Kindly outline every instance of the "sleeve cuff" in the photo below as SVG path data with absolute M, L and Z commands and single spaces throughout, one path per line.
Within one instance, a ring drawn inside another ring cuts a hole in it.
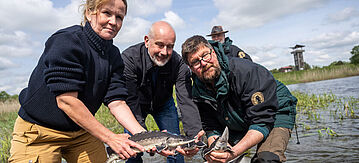
M 206 131 L 206 134 L 207 138 L 208 138 L 215 135 L 218 136 L 220 136 L 221 135 L 219 131 L 215 130 L 211 131 Z
M 269 134 L 269 131 L 267 127 L 266 128 L 264 124 L 260 125 L 262 124 L 253 124 L 255 125 L 251 125 L 249 128 L 249 130 L 256 130 L 262 133 L 264 137 L 265 140 Z

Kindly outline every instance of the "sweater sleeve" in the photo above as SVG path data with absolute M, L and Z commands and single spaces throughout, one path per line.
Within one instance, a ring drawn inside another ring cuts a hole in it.
M 70 32 L 58 32 L 51 36 L 46 43 L 44 52 L 45 58 L 45 65 L 44 74 L 45 82 L 49 88 L 50 91 L 56 95 L 71 91 L 81 91 L 85 83 L 83 75 L 84 75 L 84 68 L 83 64 L 86 56 L 84 50 L 83 46 L 78 36 Z
M 124 101 L 125 101 L 128 95 L 128 94 L 125 81 L 124 72 L 124 64 L 120 53 L 117 47 L 113 47 L 112 50 L 109 55 L 111 56 L 110 71 L 110 79 L 109 86 L 107 90 L 107 92 L 104 98 L 104 103 L 106 106 L 113 101 L 119 100 Z

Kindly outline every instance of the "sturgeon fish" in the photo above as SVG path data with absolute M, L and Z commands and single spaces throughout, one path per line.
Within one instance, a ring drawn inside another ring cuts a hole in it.
M 229 145 L 228 147 L 229 133 L 227 125 L 224 131 L 221 136 L 216 139 L 208 148 L 204 148 L 202 152 L 202 157 L 205 158 L 205 156 L 209 154 L 210 152 L 215 151 L 224 152 L 228 152 L 232 153 L 234 152 L 231 148 Z M 243 154 L 229 161 L 229 163 L 239 163 L 242 159 L 247 153 L 243 153 Z
M 173 151 L 174 150 L 179 146 L 180 146 L 185 150 L 195 149 L 196 147 L 201 148 L 205 147 L 207 145 L 201 141 L 197 142 L 195 142 L 196 139 L 180 135 L 176 135 L 165 132 L 153 131 L 151 132 L 144 132 L 138 133 L 130 137 L 129 140 L 131 140 L 141 145 L 145 148 L 145 151 L 152 149 L 155 147 L 157 151 L 157 152 L 161 152 L 163 150 L 169 150 Z M 120 160 L 120 157 L 109 147 L 106 148 L 106 149 L 109 156 L 108 161 L 107 159 L 106 163 L 111 163 L 117 161 L 115 160 Z M 130 148 L 135 151 L 133 152 L 140 153 L 142 152 L 136 148 Z

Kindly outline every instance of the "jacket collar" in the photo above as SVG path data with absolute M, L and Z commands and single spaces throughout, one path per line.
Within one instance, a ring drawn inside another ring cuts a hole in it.
M 142 54 L 145 56 L 143 56 L 145 64 L 146 71 L 148 71 L 152 68 L 167 69 L 169 68 L 173 59 L 174 55 L 178 54 L 174 51 L 173 50 L 172 55 L 169 61 L 163 66 L 159 67 L 160 66 L 155 66 L 155 65 L 152 60 L 151 61 L 150 55 L 148 51 L 148 48 L 146 48 L 144 43 L 143 41 L 143 45 Z
M 84 31 L 87 37 L 89 42 L 90 42 L 90 46 L 94 48 L 98 51 L 105 51 L 110 48 L 113 42 L 113 40 L 106 40 L 102 38 L 94 31 L 89 22 L 86 22 L 85 26 L 84 27 Z
M 221 43 L 214 41 L 209 41 L 209 42 L 212 46 L 217 54 L 217 58 L 222 70 L 220 76 L 216 79 L 214 88 L 215 92 L 212 91 L 208 89 L 206 85 L 195 76 L 193 78 L 193 85 L 192 94 L 194 98 L 200 98 L 213 101 L 216 101 L 227 95 L 229 91 L 229 83 L 227 77 L 229 75 L 228 60 L 227 56 L 224 53 L 223 47 Z
M 232 40 L 228 37 L 226 37 L 224 43 L 223 44 L 225 53 L 228 53 L 230 51 L 230 47 L 232 44 Z
M 155 66 L 150 57 L 148 50 L 148 47 L 147 49 L 144 42 L 141 44 L 143 44 L 142 48 L 143 46 L 142 52 L 145 65 L 145 68 L 146 72 L 152 68 L 152 67 L 156 67 Z

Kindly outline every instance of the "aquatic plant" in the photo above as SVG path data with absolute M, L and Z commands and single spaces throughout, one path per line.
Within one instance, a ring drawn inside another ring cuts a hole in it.
M 326 134 L 331 137 L 335 137 L 339 136 L 337 133 L 328 127 L 323 129 L 318 130 L 319 137 L 323 137 L 325 135 L 321 132 L 324 131 L 326 132 L 324 133 L 328 133 Z

